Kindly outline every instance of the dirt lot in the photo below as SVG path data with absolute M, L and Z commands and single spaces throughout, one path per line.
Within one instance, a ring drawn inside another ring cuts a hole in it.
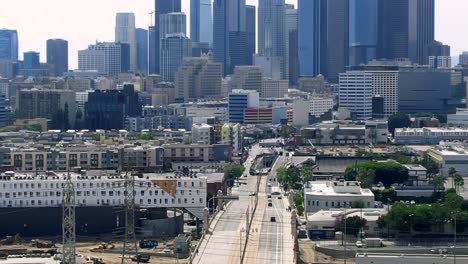
M 299 259 L 298 263 L 300 264 L 327 263 L 343 263 L 343 259 L 335 259 L 315 251 L 315 242 L 308 239 L 303 239 L 299 240 L 299 251 L 300 249 Z M 347 260 L 347 263 L 351 264 L 354 263 L 352 260 Z

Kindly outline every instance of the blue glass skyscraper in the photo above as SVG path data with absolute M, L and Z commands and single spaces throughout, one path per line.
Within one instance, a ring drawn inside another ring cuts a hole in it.
M 148 73 L 148 30 L 137 28 L 136 30 L 136 34 L 137 56 L 137 65 L 139 72 L 144 73 Z
M 247 42 L 246 23 L 246 9 L 245 0 L 215 0 L 213 4 L 213 50 L 214 60 L 223 64 L 225 75 L 232 73 L 235 66 L 238 65 L 247 65 L 247 55 L 246 46 Z
M 0 29 L 0 59 L 17 61 L 18 59 L 18 35 L 16 30 Z
M 211 47 L 212 43 L 213 32 L 212 34 L 213 27 L 212 22 L 212 7 L 211 0 L 191 0 L 190 19 L 190 26 L 191 28 L 190 35 L 192 42 L 197 42 L 208 43 Z
M 349 33 L 350 49 L 349 54 L 350 58 L 349 63 L 351 66 L 365 64 L 370 61 L 377 58 L 378 36 L 378 1 L 374 0 L 349 0 Z
M 302 78 L 308 76 L 310 77 L 315 76 L 321 73 L 321 68 L 323 57 L 326 53 L 322 52 L 325 47 L 322 47 L 326 41 L 322 39 L 324 27 L 326 28 L 326 22 L 324 26 L 324 16 L 323 12 L 325 8 L 326 2 L 321 0 L 298 0 L 298 32 L 299 66 L 299 73 Z

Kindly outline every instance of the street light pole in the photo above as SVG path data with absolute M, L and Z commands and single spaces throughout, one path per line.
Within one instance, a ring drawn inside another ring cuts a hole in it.
M 456 264 L 456 254 L 455 249 L 456 251 L 457 235 L 457 215 L 455 211 L 454 218 L 454 246 L 453 250 L 454 260 L 454 264 Z

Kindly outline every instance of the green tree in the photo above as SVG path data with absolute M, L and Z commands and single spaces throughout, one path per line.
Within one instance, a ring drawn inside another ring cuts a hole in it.
M 427 152 L 426 151 L 423 155 L 422 159 L 418 163 L 427 169 L 427 173 L 429 176 L 436 175 L 438 172 L 439 174 L 439 166 L 435 161 L 431 159 Z
M 298 172 L 295 167 L 291 166 L 287 168 L 283 166 L 279 168 L 278 168 L 276 173 L 276 177 L 278 182 L 282 188 L 286 190 L 293 189 L 299 189 L 302 187 L 301 183 L 301 179 Z
M 351 204 L 351 208 L 365 208 L 365 206 L 364 201 L 360 199 L 361 200 L 357 200 L 355 201 Z
M 303 195 L 299 192 L 294 192 L 293 198 L 294 204 L 298 214 L 301 216 L 303 215 L 304 211 L 304 199 Z
M 366 169 L 359 170 L 357 174 L 356 179 L 357 181 L 361 182 L 361 186 L 364 188 L 370 188 L 375 181 L 375 176 L 376 178 L 375 171 L 375 170 L 368 168 L 364 168 Z
M 78 109 L 75 116 L 75 123 L 74 128 L 78 130 L 83 129 L 85 126 L 85 122 L 83 112 L 82 113 L 81 109 Z
M 457 174 L 457 172 L 455 168 L 451 167 L 450 167 L 448 171 L 449 176 L 452 180 L 452 188 L 455 188 L 455 184 L 454 179 L 455 174 Z
M 147 141 L 154 140 L 154 135 L 150 133 L 146 133 L 139 135 L 137 138 L 137 140 Z
M 453 180 L 455 184 L 455 187 L 457 193 L 461 192 L 460 191 L 460 188 L 463 188 L 464 184 L 464 177 L 461 175 L 457 173 L 457 175 L 456 173 Z
M 95 141 L 100 141 L 101 137 L 102 136 L 98 133 L 94 133 L 93 135 L 92 133 L 92 140 Z
M 27 126 L 27 130 L 39 132 L 42 132 L 42 126 L 39 124 L 32 124 Z
M 394 134 L 396 128 L 403 128 L 410 127 L 411 123 L 410 118 L 407 114 L 401 113 L 396 113 L 388 118 L 388 125 L 390 133 Z
M 441 175 L 436 175 L 432 180 L 432 185 L 434 189 L 434 192 L 441 192 L 443 190 L 446 183 L 447 182 L 447 178 Z
M 241 177 L 245 170 L 245 167 L 239 164 L 230 164 L 232 165 L 227 165 L 224 169 L 226 174 L 227 174 L 229 181 L 231 181 L 231 182 L 240 177 Z
M 365 170 L 373 170 L 375 173 L 374 183 L 382 182 L 387 188 L 392 184 L 397 183 L 405 183 L 408 179 L 408 170 L 399 163 L 391 162 L 382 162 L 370 161 L 354 165 L 350 165 L 345 171 L 344 175 L 346 180 L 356 180 L 359 172 Z
M 360 216 L 354 216 L 352 217 L 347 217 L 344 221 L 344 219 L 340 221 L 339 222 L 337 226 L 339 231 L 341 231 L 346 234 L 351 235 L 357 236 L 361 230 L 366 226 L 367 220 L 359 217 Z M 346 220 L 346 225 L 345 223 Z
M 303 166 L 301 170 L 301 174 L 304 181 L 307 182 L 312 180 L 313 178 L 313 173 L 310 167 L 306 166 Z

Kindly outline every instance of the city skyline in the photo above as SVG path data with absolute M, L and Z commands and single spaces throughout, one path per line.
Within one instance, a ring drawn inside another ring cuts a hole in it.
M 41 62 L 46 62 L 46 40 L 52 38 L 61 38 L 69 41 L 69 55 L 70 69 L 77 68 L 78 50 L 86 49 L 88 45 L 97 41 L 114 41 L 115 15 L 119 12 L 131 12 L 135 13 L 137 28 L 143 28 L 147 29 L 150 23 L 150 17 L 148 13 L 154 10 L 154 0 L 140 0 L 136 6 L 133 0 L 102 0 L 98 3 L 92 2 L 93 9 L 84 8 L 91 5 L 91 0 L 84 0 L 79 2 L 58 0 L 49 0 L 49 8 L 45 11 L 43 4 L 37 1 L 27 0 L 19 0 L 6 4 L 7 8 L 0 10 L 2 21 L 0 28 L 14 29 L 18 30 L 19 46 L 19 57 L 22 58 L 23 52 L 32 51 L 40 52 Z M 457 56 L 463 51 L 468 49 L 468 38 L 459 33 L 458 28 L 468 24 L 464 19 L 464 7 L 468 7 L 468 2 L 461 0 L 451 0 L 449 5 L 446 1 L 436 0 L 436 39 L 452 47 L 452 56 Z M 182 11 L 187 14 L 187 21 L 190 21 L 190 0 L 182 0 Z M 43 10 L 40 19 L 24 19 L 14 14 L 22 14 L 27 17 L 37 16 L 37 10 Z M 246 0 L 247 4 L 257 4 L 257 0 Z M 287 3 L 297 4 L 297 0 L 286 0 Z M 187 25 L 187 33 L 190 34 L 190 27 Z M 66 12 L 62 10 L 74 10 L 74 12 Z M 23 8 L 28 5 L 28 9 Z

